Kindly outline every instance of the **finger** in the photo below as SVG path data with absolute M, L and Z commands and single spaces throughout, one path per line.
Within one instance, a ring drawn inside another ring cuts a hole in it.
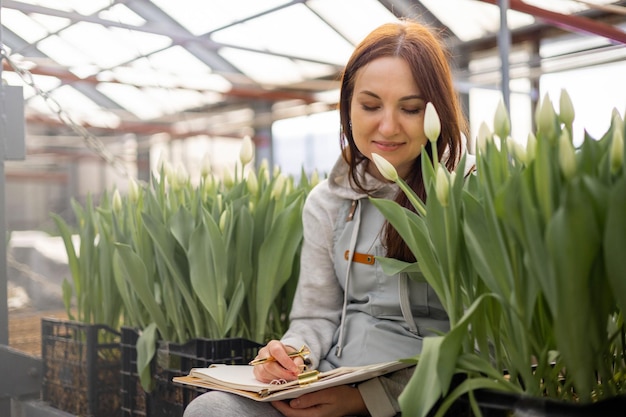
M 284 416 L 287 417 L 298 417 L 305 416 L 308 411 L 306 410 L 297 410 L 290 407 L 288 403 L 280 401 L 275 401 L 270 403 Z
M 257 379 L 263 382 L 268 382 L 284 380 L 285 381 L 290 381 L 296 379 L 298 375 L 295 375 L 290 371 L 284 368 L 283 366 L 276 362 L 269 362 L 262 365 L 258 365 L 254 367 L 254 374 Z
M 303 365 L 303 362 L 297 363 L 296 360 L 301 358 L 298 357 L 294 358 L 289 357 L 288 353 L 296 351 L 294 348 L 285 346 L 285 345 L 278 341 L 271 341 L 267 346 L 270 354 L 275 360 L 279 364 L 284 368 L 291 372 L 294 375 L 298 375 L 301 369 L 299 365 Z

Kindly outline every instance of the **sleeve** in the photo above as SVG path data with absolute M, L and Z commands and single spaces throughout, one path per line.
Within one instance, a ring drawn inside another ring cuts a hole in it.
M 371 416 L 374 417 L 392 417 L 400 414 L 400 407 L 398 402 L 398 398 L 406 386 L 413 374 L 415 367 L 411 367 L 386 375 L 368 380 L 358 385 L 359 391 Z
M 315 369 L 331 347 L 333 336 L 340 320 L 343 292 L 335 274 L 333 258 L 333 233 L 336 216 L 341 201 L 330 193 L 326 182 L 322 182 L 310 192 L 303 209 L 303 244 L 301 252 L 300 275 L 290 315 L 290 326 L 281 340 L 284 344 L 299 348 L 305 344 L 310 350 L 311 369 Z

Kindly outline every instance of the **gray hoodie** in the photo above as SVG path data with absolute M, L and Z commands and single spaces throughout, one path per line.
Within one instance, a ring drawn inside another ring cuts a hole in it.
M 291 326 L 282 339 L 283 343 L 298 349 L 305 344 L 310 350 L 311 368 L 326 370 L 341 366 L 358 366 L 412 357 L 421 351 L 423 337 L 450 329 L 447 316 L 431 287 L 425 283 L 411 280 L 404 274 L 389 276 L 384 274 L 379 264 L 366 255 L 385 256 L 380 237 L 385 218 L 369 201 L 366 195 L 352 188 L 349 182 L 348 166 L 340 156 L 328 177 L 311 191 L 305 203 L 303 214 L 304 238 L 302 250 L 299 281 L 291 313 Z M 370 413 L 374 417 L 393 416 L 400 411 L 396 399 L 410 378 L 414 367 L 359 384 L 359 388 Z M 371 196 L 383 198 L 393 198 L 399 190 L 395 184 L 385 183 L 362 171 L 366 188 L 375 190 Z

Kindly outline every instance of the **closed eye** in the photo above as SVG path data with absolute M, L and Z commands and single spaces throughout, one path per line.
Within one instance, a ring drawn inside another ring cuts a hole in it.
M 363 110 L 368 111 L 375 111 L 379 109 L 381 107 L 379 106 L 367 106 L 369 105 L 362 104 L 361 106 Z

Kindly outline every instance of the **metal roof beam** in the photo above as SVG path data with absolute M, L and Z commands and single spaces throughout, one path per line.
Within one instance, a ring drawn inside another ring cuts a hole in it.
M 626 32 L 615 27 L 602 22 L 590 19 L 580 15 L 569 15 L 555 12 L 535 6 L 527 4 L 520 0 L 510 0 L 510 9 L 529 14 L 539 19 L 566 30 L 578 33 L 584 33 L 596 35 L 604 37 L 611 41 L 626 45 Z M 497 5 L 499 0 L 479 0 L 487 3 Z

